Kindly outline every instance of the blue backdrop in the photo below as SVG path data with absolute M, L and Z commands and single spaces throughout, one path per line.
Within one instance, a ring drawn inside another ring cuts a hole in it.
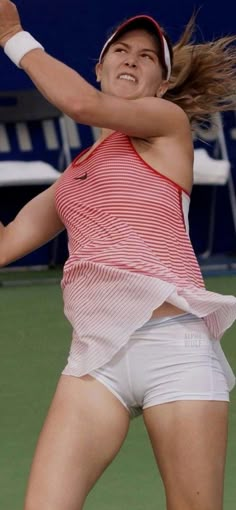
M 19 0 L 15 2 L 20 11 L 24 29 L 30 31 L 45 47 L 49 53 L 76 69 L 95 86 L 94 66 L 107 34 L 111 28 L 126 17 L 139 13 L 145 13 L 156 17 L 165 28 L 173 40 L 176 41 L 194 9 L 201 7 L 198 16 L 198 28 L 196 34 L 196 40 L 206 40 L 226 34 L 231 34 L 235 32 L 236 6 L 235 0 L 225 0 L 224 2 L 191 0 L 157 2 L 156 0 L 120 0 L 116 2 L 109 2 L 102 0 L 79 1 L 75 0 L 58 0 L 54 2 L 43 0 Z M 207 235 L 206 220 L 209 208 L 209 188 L 196 187 L 193 192 L 190 218 L 191 222 L 191 235 L 195 250 L 199 253 L 204 250 Z M 235 251 L 235 238 L 226 189 L 220 189 L 218 193 L 217 208 L 217 226 L 214 247 L 215 252 Z M 0 89 L 5 90 L 31 88 L 32 84 L 26 75 L 12 64 L 1 51 L 0 56 L 0 70 L 1 74 Z M 230 156 L 233 168 L 234 179 L 236 175 L 236 131 L 235 116 L 231 114 L 225 116 L 225 129 Z M 82 128 L 82 146 L 86 147 L 92 143 L 92 132 L 86 128 Z M 16 204 L 9 215 L 15 215 Z M 1 204 L 0 209 L 1 217 L 3 213 Z M 12 202 L 9 194 L 7 200 Z
M 91 81 L 94 81 L 93 65 L 100 52 L 101 46 L 105 40 L 107 31 L 125 17 L 139 13 L 144 13 L 152 15 L 165 27 L 174 41 L 178 38 L 184 26 L 190 17 L 194 9 L 201 7 L 198 16 L 198 39 L 206 39 L 221 35 L 235 32 L 235 26 L 236 4 L 234 0 L 226 0 L 222 2 L 211 0 L 204 1 L 198 0 L 182 0 L 178 2 L 174 0 L 165 0 L 165 2 L 158 2 L 154 0 L 120 0 L 116 2 L 108 2 L 104 0 L 91 0 L 87 1 L 69 0 L 58 0 L 54 2 L 43 0 L 19 0 L 15 2 L 20 11 L 24 29 L 31 31 L 36 38 L 46 47 L 47 51 L 75 68 Z M 29 87 L 30 83 L 26 76 L 21 71 L 16 69 L 2 54 L 0 58 L 1 79 L 0 88 L 4 89 Z

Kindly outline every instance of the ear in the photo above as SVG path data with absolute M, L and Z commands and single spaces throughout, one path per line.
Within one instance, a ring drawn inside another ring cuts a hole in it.
M 97 63 L 95 68 L 96 74 L 97 82 L 101 82 L 102 68 L 102 63 Z
M 157 97 L 163 97 L 164 95 L 167 91 L 169 87 L 169 82 L 165 80 L 165 81 L 162 82 L 157 91 L 156 96 Z

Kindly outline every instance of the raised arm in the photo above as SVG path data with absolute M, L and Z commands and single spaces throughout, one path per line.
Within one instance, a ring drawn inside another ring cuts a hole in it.
M 77 122 L 84 124 L 123 132 L 130 136 L 144 138 L 172 135 L 189 128 L 188 120 L 185 114 L 179 107 L 172 103 L 156 97 L 143 97 L 136 99 L 126 99 L 107 94 L 99 91 L 88 83 L 75 71 L 49 55 L 40 49 L 35 49 L 28 53 L 21 59 L 20 64 L 42 94 L 53 104 Z M 3 48 L 12 36 L 23 30 L 17 10 L 14 4 L 8 0 L 0 0 L 0 43 Z
M 57 182 L 45 191 L 41 193 L 24 206 L 14 220 L 5 227 L 0 222 L 0 266 L 5 266 L 31 252 L 48 242 L 63 230 L 64 226 L 59 217 L 56 210 L 54 196 Z

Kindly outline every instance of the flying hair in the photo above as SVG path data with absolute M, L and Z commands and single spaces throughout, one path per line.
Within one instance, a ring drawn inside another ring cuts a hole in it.
M 188 23 L 178 42 L 173 47 L 173 65 L 169 88 L 164 98 L 178 105 L 184 110 L 192 124 L 208 120 L 209 115 L 221 111 L 228 111 L 236 108 L 236 35 L 222 37 L 210 42 L 204 42 L 200 44 L 195 43 L 192 39 L 195 28 L 196 14 L 194 13 Z

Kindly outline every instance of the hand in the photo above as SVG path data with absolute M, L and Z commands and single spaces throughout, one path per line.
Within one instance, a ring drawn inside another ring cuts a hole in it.
M 23 30 L 17 8 L 14 3 L 9 0 L 0 0 L 0 46 L 4 47 L 7 41 L 18 32 Z

